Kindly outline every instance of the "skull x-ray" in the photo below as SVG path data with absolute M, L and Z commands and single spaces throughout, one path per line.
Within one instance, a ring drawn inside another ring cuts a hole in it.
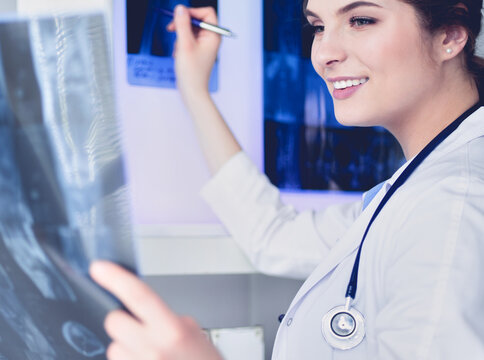
M 87 275 L 89 262 L 97 257 L 113 260 L 131 269 L 136 268 L 129 215 L 127 188 L 124 175 L 120 133 L 115 110 L 110 53 L 103 16 L 99 14 L 85 14 L 77 16 L 62 16 L 22 19 L 12 18 L 0 19 L 0 359 L 21 360 L 104 359 L 109 340 L 103 329 L 103 321 L 107 311 L 117 306 L 117 302 L 91 282 Z

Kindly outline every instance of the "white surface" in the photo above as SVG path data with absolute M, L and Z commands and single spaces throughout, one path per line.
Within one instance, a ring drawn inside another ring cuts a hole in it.
M 57 11 L 92 10 L 96 9 L 103 10 L 108 9 L 111 5 L 111 0 L 85 0 L 81 1 L 75 0 L 16 0 L 19 13 L 43 13 Z M 3 3 L 6 0 L 2 0 Z
M 16 10 L 17 4 L 17 0 L 1 0 L 0 3 L 0 12 L 15 12 Z
M 484 17 L 482 21 L 481 20 L 481 24 L 482 30 L 481 28 L 481 33 L 477 40 L 476 50 L 476 54 L 482 57 L 484 56 Z
M 260 327 L 248 327 L 246 328 L 222 329 L 214 329 L 210 330 L 210 338 L 222 355 L 225 360 L 264 360 L 264 352 L 263 329 Z
M 221 227 L 216 225 L 211 227 L 204 226 L 200 227 L 195 226 L 187 227 L 140 226 L 136 227 L 136 235 L 140 268 L 140 273 L 145 276 L 162 275 L 231 274 L 244 274 L 255 273 L 254 269 L 245 256 L 235 243 L 224 231 Z

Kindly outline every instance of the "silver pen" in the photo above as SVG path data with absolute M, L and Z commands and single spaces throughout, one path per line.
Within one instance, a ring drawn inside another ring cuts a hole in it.
M 191 18 L 191 22 L 193 25 L 206 30 L 219 34 L 223 36 L 235 38 L 235 34 L 229 30 L 225 28 L 220 27 L 216 25 L 205 22 L 195 18 Z M 163 8 L 153 7 L 152 9 L 155 11 L 159 12 L 166 16 L 173 18 L 174 16 L 174 12 Z

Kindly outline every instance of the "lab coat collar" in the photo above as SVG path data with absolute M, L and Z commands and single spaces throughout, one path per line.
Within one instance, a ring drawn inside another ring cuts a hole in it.
M 304 297 L 310 290 L 339 264 L 346 257 L 353 253 L 359 246 L 365 229 L 377 207 L 384 195 L 404 170 L 411 162 L 412 159 L 403 164 L 384 185 L 382 188 L 340 240 L 336 243 L 322 263 L 315 269 L 302 286 L 296 295 L 290 306 L 289 311 L 291 311 Z M 431 163 L 431 159 L 436 159 L 452 151 L 474 139 L 484 135 L 484 107 L 481 107 L 473 113 L 446 139 L 437 147 L 421 165 Z M 344 294 L 340 294 L 344 303 Z
M 440 157 L 454 151 L 465 144 L 479 137 L 484 136 L 484 107 L 480 107 L 469 116 L 468 116 L 458 128 L 435 149 L 421 165 L 429 164 Z

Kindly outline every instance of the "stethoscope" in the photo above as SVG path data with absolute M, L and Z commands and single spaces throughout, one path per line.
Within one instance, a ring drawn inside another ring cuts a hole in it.
M 345 350 L 350 349 L 358 345 L 362 341 L 365 336 L 365 321 L 363 315 L 351 305 L 355 298 L 357 287 L 359 265 L 362 247 L 371 226 L 374 221 L 385 205 L 398 188 L 403 185 L 408 178 L 430 153 L 443 141 L 472 113 L 480 107 L 479 103 L 466 111 L 437 135 L 411 162 L 404 170 L 387 192 L 379 204 L 372 216 L 366 228 L 359 246 L 345 296 L 345 305 L 335 307 L 326 313 L 322 319 L 322 332 L 324 337 L 329 345 L 336 349 Z

